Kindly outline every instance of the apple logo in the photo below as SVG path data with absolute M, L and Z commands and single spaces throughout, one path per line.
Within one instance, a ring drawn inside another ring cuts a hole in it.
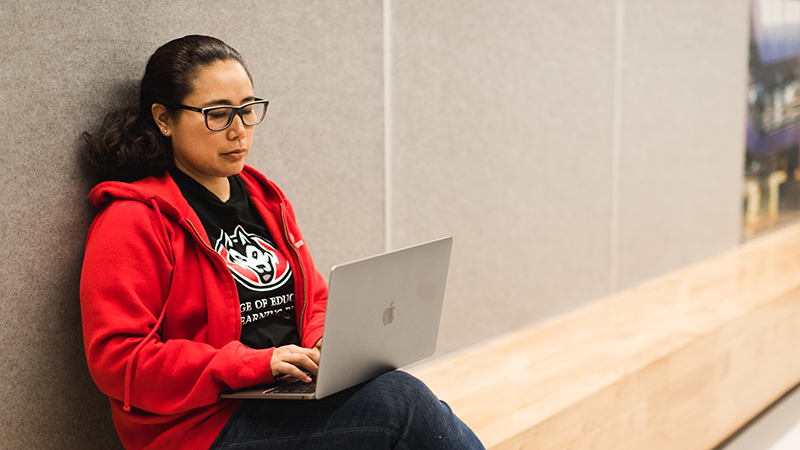
M 386 308 L 383 314 L 383 323 L 384 325 L 388 325 L 392 323 L 394 321 L 395 317 L 394 311 L 396 307 L 394 306 L 394 302 L 392 302 L 390 306 L 391 307 Z

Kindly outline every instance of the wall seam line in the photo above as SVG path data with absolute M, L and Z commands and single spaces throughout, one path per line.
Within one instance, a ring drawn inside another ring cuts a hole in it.
M 624 0 L 616 0 L 615 5 L 614 63 L 612 127 L 611 176 L 611 212 L 610 235 L 610 264 L 609 287 L 610 293 L 616 292 L 619 287 L 620 233 L 621 157 L 621 142 L 622 126 L 621 121 L 622 111 L 622 85 L 623 63 L 624 25 Z
M 391 73 L 392 65 L 391 54 L 392 50 L 391 35 L 391 0 L 382 0 L 383 14 L 383 85 L 384 115 L 384 143 L 383 147 L 384 167 L 384 251 L 391 251 L 393 246 L 393 206 L 392 133 L 392 98 Z

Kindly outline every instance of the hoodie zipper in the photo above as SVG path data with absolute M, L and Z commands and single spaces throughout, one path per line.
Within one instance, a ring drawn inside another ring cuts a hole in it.
M 295 246 L 295 244 L 289 235 L 287 222 L 285 217 L 284 204 L 280 203 L 280 211 L 283 229 L 284 233 L 284 237 L 289 246 L 292 250 L 296 257 L 300 271 L 303 294 L 303 305 L 300 317 L 298 329 L 298 334 L 302 337 L 306 307 L 309 301 L 308 297 L 307 281 L 305 272 L 299 252 Z
M 221 258 L 221 257 L 201 236 L 191 221 L 187 218 L 186 221 L 189 225 L 195 234 L 198 239 L 206 248 L 210 250 L 219 257 Z

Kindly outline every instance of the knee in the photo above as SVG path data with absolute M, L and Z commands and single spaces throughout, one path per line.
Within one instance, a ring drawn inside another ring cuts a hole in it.
M 384 409 L 393 412 L 398 422 L 398 435 L 406 448 L 447 449 L 474 449 L 483 448 L 474 433 L 459 419 L 455 416 L 447 404 L 439 400 L 423 382 L 409 374 L 395 370 L 376 379 L 382 393 L 386 395 Z
M 407 417 L 437 415 L 450 412 L 449 407 L 443 402 L 420 380 L 406 372 L 398 371 L 393 371 L 376 378 L 372 383 L 380 403 L 391 405 L 395 409 L 404 411 L 403 415 Z
M 399 396 L 408 398 L 413 400 L 424 399 L 434 400 L 438 401 L 438 399 L 422 381 L 411 375 L 402 371 L 396 370 L 387 373 L 379 377 L 374 380 L 378 388 L 395 397 Z

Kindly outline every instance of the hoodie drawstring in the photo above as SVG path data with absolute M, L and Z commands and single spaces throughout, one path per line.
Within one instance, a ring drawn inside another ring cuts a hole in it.
M 126 413 L 131 411 L 130 398 L 130 393 L 131 389 L 133 364 L 139 352 L 144 346 L 153 336 L 160 327 L 164 319 L 170 295 L 168 295 L 163 306 L 160 314 L 154 326 L 147 335 L 134 349 L 128 359 L 126 367 L 124 382 L 124 388 L 123 409 Z M 161 229 L 163 241 L 168 243 L 167 239 L 168 235 L 160 209 L 155 199 L 151 199 L 151 203 L 155 211 Z M 171 261 L 174 266 L 174 254 L 171 250 L 171 246 L 167 245 Z

